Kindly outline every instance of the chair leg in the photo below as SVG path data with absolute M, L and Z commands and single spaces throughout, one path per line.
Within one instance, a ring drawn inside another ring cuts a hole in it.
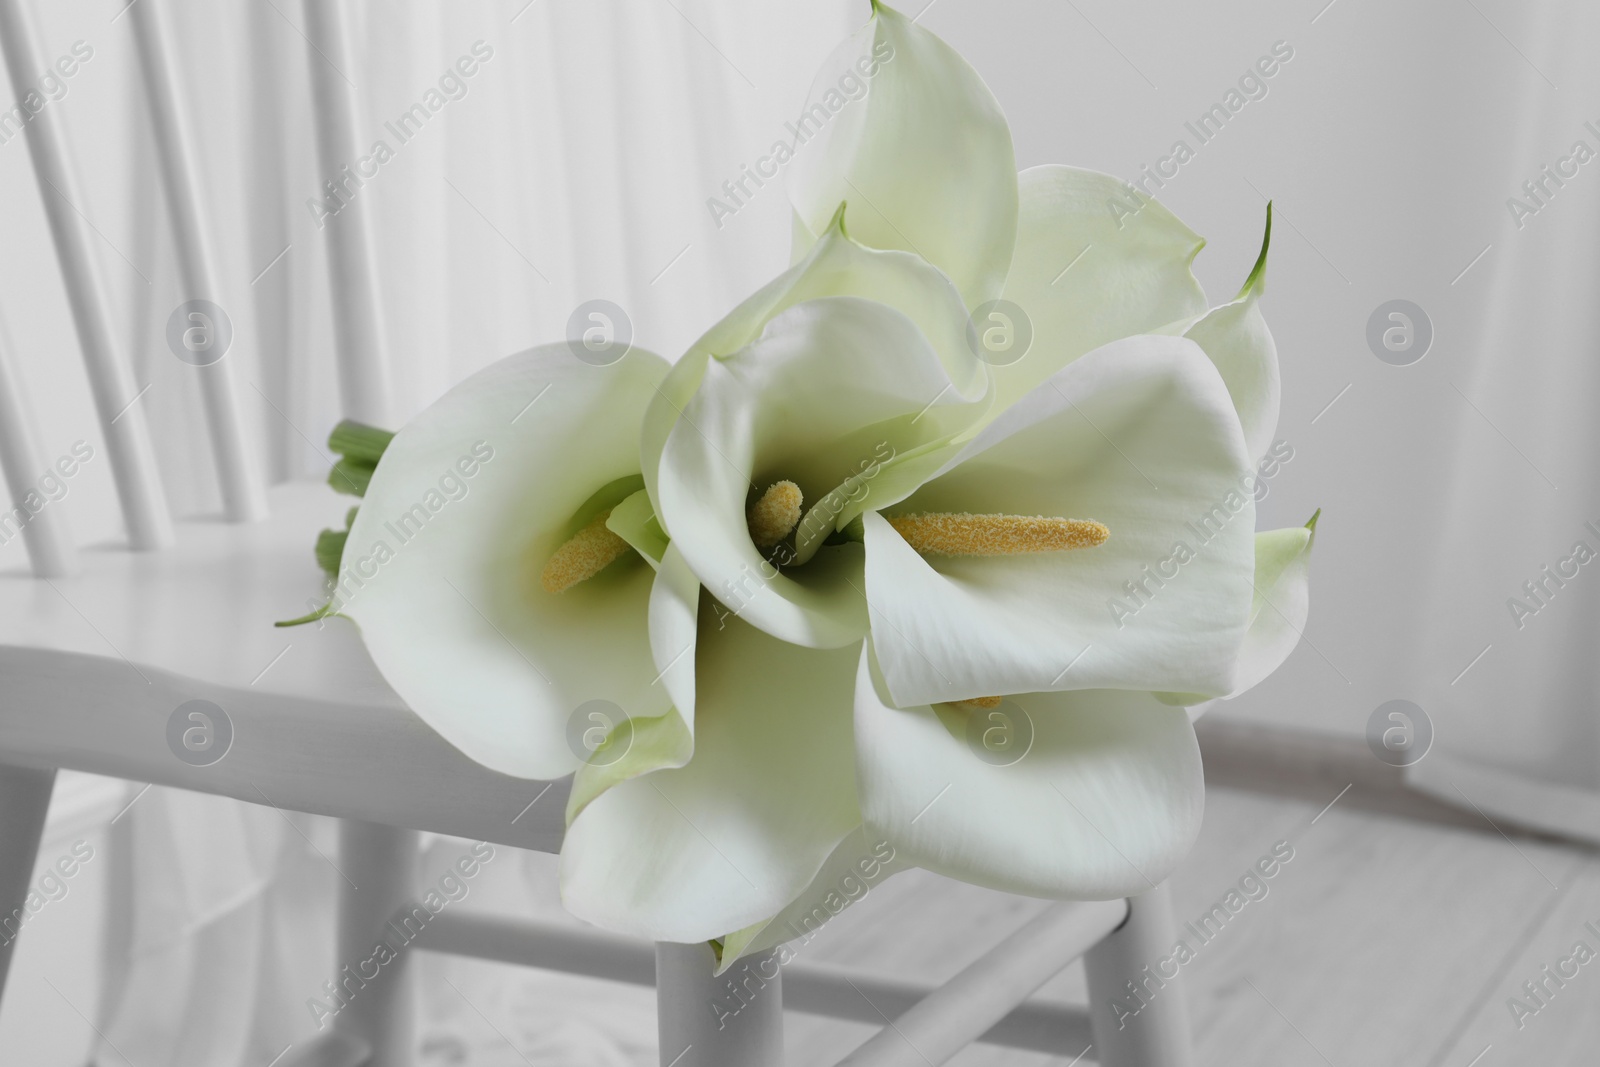
M 1190 1067 L 1193 1063 L 1190 1029 L 1181 971 L 1171 956 L 1176 942 L 1169 887 L 1166 883 L 1129 900 L 1130 914 L 1125 923 L 1084 955 L 1095 1049 L 1102 1067 Z
M 55 770 L 34 770 L 0 765 L 0 995 L 3 991 L 12 953 L 26 913 L 26 900 L 56 776 Z
M 709 945 L 660 942 L 656 946 L 656 973 L 660 1067 L 783 1067 L 781 976 L 776 951 L 747 957 L 719 978 L 714 976 L 715 958 Z
M 412 1067 L 416 1005 L 411 953 L 406 944 L 427 920 L 411 918 L 419 857 L 417 832 L 353 820 L 340 820 L 340 889 L 336 922 L 337 974 L 334 979 L 346 1000 L 333 1022 L 336 1037 L 365 1044 L 370 1051 L 366 1067 Z

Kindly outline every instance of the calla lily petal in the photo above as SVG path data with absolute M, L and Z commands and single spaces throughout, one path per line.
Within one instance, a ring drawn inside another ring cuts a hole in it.
M 677 547 L 669 543 L 649 603 L 649 622 L 652 651 L 661 679 L 673 701 L 692 730 L 695 695 L 694 651 L 698 624 L 700 585 Z
M 1271 444 L 1280 413 L 1281 382 L 1276 346 L 1258 303 L 1264 291 L 1271 229 L 1271 209 L 1269 204 L 1265 237 L 1256 263 L 1237 299 L 1210 311 L 1183 334 L 1198 343 L 1216 365 L 1228 387 L 1243 426 L 1248 450 L 1253 459 L 1260 460 Z
M 646 492 L 641 488 L 615 506 L 606 520 L 605 527 L 620 536 L 653 567 L 659 570 L 663 556 L 669 543 L 655 518 Z
M 1192 319 L 1207 311 L 1205 296 L 1190 267 L 1205 242 L 1152 197 L 1139 199 L 1137 208 L 1114 212 L 1109 205 L 1128 202 L 1127 184 L 1110 175 L 1063 165 L 1042 165 L 1022 171 L 1018 178 L 1020 203 L 1016 246 L 1003 297 L 1023 310 L 1032 331 L 1032 346 L 1018 361 L 996 365 L 997 413 L 1076 358 L 1115 339 L 1154 331 L 1173 320 Z
M 1309 563 L 1315 535 L 1314 517 L 1306 526 L 1262 532 L 1256 536 L 1256 565 L 1251 622 L 1239 653 L 1238 674 L 1231 696 L 1236 696 L 1264 680 L 1278 668 L 1298 644 L 1309 616 Z
M 1017 198 L 1014 156 L 1009 129 L 992 93 L 966 61 L 939 38 L 888 7 L 875 2 L 873 19 L 830 56 L 813 86 L 801 124 L 818 130 L 798 145 L 787 175 L 791 201 L 808 234 L 821 234 L 840 201 L 850 203 L 851 234 L 868 246 L 914 252 L 950 276 L 970 308 L 1000 295 L 1016 236 Z M 841 87 L 866 82 L 865 98 L 849 99 Z
M 884 305 L 852 297 L 830 297 L 799 304 L 774 318 L 757 341 L 726 358 L 710 361 L 699 388 L 671 432 L 663 452 L 658 485 L 662 519 L 700 582 L 731 611 L 778 638 L 813 647 L 837 647 L 857 641 L 867 630 L 858 543 L 823 548 L 807 565 L 779 570 L 752 542 L 746 518 L 750 498 L 781 479 L 796 482 L 808 502 L 822 499 L 849 478 L 903 450 L 950 438 L 950 426 L 963 425 L 969 405 L 957 396 L 938 356 L 910 318 Z M 870 486 L 875 499 L 894 500 L 886 482 Z
M 576 771 L 568 798 L 565 816 L 569 825 L 597 798 L 616 785 L 664 768 L 682 767 L 693 757 L 694 741 L 689 725 L 674 708 L 659 716 L 631 718 L 613 725 L 604 741 Z
M 718 974 L 723 973 L 741 957 L 793 941 L 808 941 L 848 906 L 859 901 L 887 878 L 910 867 L 886 838 L 870 835 L 865 827 L 858 827 L 838 845 L 808 886 L 780 914 L 724 937 Z
M 670 706 L 666 691 L 654 679 L 646 614 L 654 571 L 632 552 L 589 581 L 556 595 L 540 587 L 540 569 L 572 531 L 574 513 L 602 487 L 639 475 L 636 428 L 667 367 L 662 359 L 637 348 L 611 367 L 589 367 L 559 344 L 529 350 L 501 360 L 458 385 L 400 430 L 383 455 L 347 540 L 336 601 L 339 612 L 357 620 L 367 648 L 386 679 L 420 717 L 469 757 L 502 773 L 548 780 L 572 772 L 580 761 L 565 737 L 569 715 L 587 700 L 607 699 L 634 716 L 658 716 Z M 530 409 L 529 402 L 548 388 L 549 396 Z
M 671 538 L 672 532 L 662 514 L 659 493 L 659 470 L 661 453 L 669 436 L 698 388 L 712 357 L 711 351 L 697 344 L 674 364 L 658 389 L 657 394 L 647 409 L 640 432 L 640 451 L 647 495 L 653 511 L 664 531 Z
M 773 916 L 800 895 L 842 840 L 860 825 L 852 752 L 851 707 L 858 648 L 819 651 L 782 643 L 732 617 L 707 617 L 701 620 L 698 644 L 695 754 L 685 767 L 654 772 L 617 784 L 589 803 L 570 825 L 561 854 L 562 896 L 570 912 L 606 928 L 659 940 L 686 942 L 709 940 Z
M 997 417 L 940 474 L 889 512 L 1036 515 L 1098 520 L 1111 531 L 1107 543 L 1075 551 L 980 557 L 918 555 L 881 514 L 865 514 L 866 576 L 873 644 L 895 703 L 902 706 L 1013 693 L 1095 688 L 1227 692 L 1233 687 L 1233 657 L 1249 618 L 1255 501 L 1242 486 L 1249 466 L 1239 425 L 1221 378 L 1193 342 L 1174 337 L 1142 336 L 1116 341 L 1074 362 Z
M 660 683 L 671 697 L 672 708 L 660 716 L 633 718 L 615 725 L 602 744 L 576 772 L 567 805 L 568 824 L 601 793 L 619 783 L 663 768 L 680 767 L 688 763 L 694 751 L 695 655 L 700 587 L 675 545 L 667 545 L 650 593 L 648 613 L 651 648 Z
M 658 516 L 661 512 L 658 485 L 659 461 L 667 439 L 702 380 L 710 359 L 732 355 L 755 341 L 773 317 L 802 302 L 829 296 L 854 296 L 877 301 L 904 314 L 917 324 L 948 374 L 954 396 L 976 400 L 989 387 L 986 369 L 973 353 L 966 337 L 967 315 L 959 293 L 944 275 L 912 253 L 866 248 L 845 233 L 845 213 L 842 205 L 822 236 L 799 263 L 748 298 L 696 342 L 673 367 L 646 415 L 641 447 L 646 486 Z
M 1256 535 L 1254 588 L 1250 624 L 1237 655 L 1237 673 L 1234 688 L 1224 696 L 1234 697 L 1254 687 L 1278 669 L 1299 643 L 1309 615 L 1309 562 L 1314 542 L 1316 515 L 1305 526 L 1261 532 Z M 1210 699 L 1202 695 L 1160 693 L 1156 698 L 1171 704 L 1194 705 Z
M 995 710 L 892 706 L 868 656 L 862 657 L 855 709 L 858 777 L 866 833 L 891 841 L 905 860 L 935 872 L 999 890 L 1056 899 L 1106 899 L 1143 893 L 1161 882 L 1181 860 L 1197 836 L 1203 810 L 1204 784 L 1199 748 L 1186 712 L 1157 702 L 1147 693 L 1101 690 L 1015 696 Z M 986 730 L 1006 730 L 1020 758 L 989 756 L 983 741 Z

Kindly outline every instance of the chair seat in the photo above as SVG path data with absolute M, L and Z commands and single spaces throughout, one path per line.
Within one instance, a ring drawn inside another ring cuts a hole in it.
M 320 595 L 321 575 L 311 550 L 319 530 L 343 525 L 343 515 L 354 500 L 317 483 L 290 483 L 271 491 L 272 517 L 258 524 L 235 524 L 212 518 L 178 523 L 176 548 L 157 552 L 133 552 L 118 544 L 83 550 L 81 575 L 43 582 L 22 571 L 0 572 L 0 646 L 80 653 L 125 665 L 163 670 L 223 687 L 247 687 L 274 693 L 396 709 L 404 706 L 371 664 L 352 625 L 336 620 L 294 628 L 274 628 L 274 621 L 302 616 L 327 598 Z
M 339 527 L 352 501 L 319 484 L 294 483 L 271 491 L 271 519 L 250 526 L 205 519 L 179 523 L 175 548 L 140 554 L 116 545 L 85 550 L 79 576 L 45 581 L 21 571 L 0 572 L 0 674 L 6 685 L 0 712 L 0 761 L 27 766 L 62 767 L 231 795 L 251 802 L 477 838 L 546 851 L 559 849 L 566 784 L 557 782 L 530 810 L 522 811 L 546 785 L 491 772 L 466 758 L 423 723 L 383 681 L 351 621 L 338 618 L 294 628 L 274 628 L 273 621 L 304 615 L 324 598 L 311 544 L 322 527 Z M 209 767 L 180 760 L 168 740 L 168 722 L 180 704 L 205 699 L 221 708 L 232 728 L 231 748 Z

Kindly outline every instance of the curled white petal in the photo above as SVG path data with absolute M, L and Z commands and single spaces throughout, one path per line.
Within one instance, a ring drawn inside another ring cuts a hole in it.
M 1207 311 L 1205 296 L 1190 267 L 1205 242 L 1162 205 L 1108 174 L 1061 165 L 1041 165 L 1022 171 L 1018 178 L 1020 200 L 1017 241 L 1003 297 L 1022 310 L 1032 335 L 1030 348 L 1017 360 L 996 363 L 997 412 L 1085 353 L 1121 337 L 1153 332 L 1176 320 L 1192 320 Z
M 552 778 L 572 772 L 581 760 L 567 738 L 568 717 L 584 702 L 606 699 L 631 715 L 658 716 L 670 705 L 650 656 L 647 605 L 655 572 L 633 552 L 591 580 L 557 595 L 542 589 L 539 572 L 569 534 L 573 514 L 598 488 L 639 474 L 637 428 L 667 364 L 640 349 L 608 368 L 586 365 L 561 344 L 531 350 L 503 359 L 461 383 L 399 431 L 382 458 L 349 534 L 336 604 L 360 625 L 366 647 L 390 684 L 420 717 L 468 756 L 496 770 L 525 777 Z
M 818 127 L 797 150 L 788 172 L 788 189 L 802 230 L 797 237 L 821 234 L 839 203 L 848 202 L 852 235 L 871 247 L 914 252 L 950 276 L 970 308 L 1000 295 L 1016 236 L 1017 196 L 1014 154 L 1009 130 L 996 99 L 970 65 L 942 40 L 886 6 L 875 3 L 873 19 L 828 59 L 814 84 L 805 112 Z M 865 83 L 861 99 L 852 99 L 849 86 Z
M 699 631 L 694 757 L 683 767 L 646 774 L 615 785 L 590 802 L 570 825 L 561 856 L 562 897 L 570 912 L 605 928 L 659 940 L 690 942 L 720 937 L 777 914 L 803 891 L 836 848 L 861 823 L 856 798 L 851 715 L 857 648 L 813 650 L 775 640 L 735 618 L 702 617 Z
M 875 301 L 900 312 L 916 324 L 946 372 L 953 396 L 975 401 L 988 389 L 988 372 L 968 344 L 966 308 L 949 279 L 911 252 L 867 248 L 845 233 L 845 212 L 841 209 L 816 243 L 796 265 L 757 291 L 694 343 L 673 367 L 647 411 L 641 438 L 642 462 L 649 497 L 660 515 L 658 471 L 665 442 L 699 386 L 712 360 L 734 354 L 757 340 L 771 320 L 794 305 L 825 297 L 852 296 Z
M 1033 515 L 1096 520 L 1110 529 L 1109 540 L 1094 548 L 1003 556 L 919 556 L 881 515 L 865 515 L 866 581 L 874 646 L 893 698 L 902 706 L 1003 694 L 1094 688 L 1224 693 L 1232 689 L 1234 655 L 1249 619 L 1255 514 L 1242 435 L 1224 384 L 1194 343 L 1177 337 L 1141 336 L 1114 342 L 1070 364 L 999 416 L 922 488 L 886 513 L 916 512 Z
M 909 317 L 883 304 L 852 297 L 830 297 L 795 305 L 774 318 L 758 340 L 726 358 L 710 361 L 698 389 L 667 437 L 659 473 L 660 515 L 687 563 L 705 587 L 729 610 L 776 637 L 814 647 L 836 647 L 857 641 L 867 629 L 859 543 L 823 547 L 799 567 L 773 561 L 753 543 L 746 522 L 750 499 L 778 480 L 794 481 L 808 503 L 836 499 L 839 507 L 861 498 L 889 503 L 915 488 L 918 481 L 888 461 L 932 442 L 946 442 L 973 417 L 923 333 Z M 863 472 L 877 470 L 877 476 L 833 497 L 834 490 Z
M 1185 710 L 1160 704 L 1148 693 L 1102 690 L 1017 695 L 993 710 L 925 706 L 895 708 L 866 656 L 858 674 L 856 721 L 860 797 L 867 837 L 892 841 L 902 860 L 968 882 L 1010 892 L 1059 899 L 1105 899 L 1142 893 L 1160 883 L 1186 854 L 1199 829 L 1204 804 L 1204 782 L 1197 740 Z

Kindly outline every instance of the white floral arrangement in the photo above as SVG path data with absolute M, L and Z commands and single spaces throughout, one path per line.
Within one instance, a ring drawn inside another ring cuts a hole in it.
M 578 359 L 567 342 L 521 351 L 466 379 L 394 435 L 341 425 L 333 484 L 365 498 L 346 531 L 325 533 L 318 554 L 338 578 L 328 613 L 353 618 L 381 673 L 418 716 L 474 760 L 510 776 L 571 780 L 559 874 L 566 908 L 599 926 L 660 941 L 713 942 L 723 962 L 795 938 L 860 894 L 847 890 L 913 865 L 995 889 L 1054 899 L 1106 899 L 1142 893 L 1170 874 L 1196 838 L 1205 794 L 1193 709 L 1257 685 L 1290 654 L 1305 623 L 1314 525 L 1256 533 L 1255 497 L 1280 410 L 1277 350 L 1260 311 L 1268 243 L 1236 298 L 1211 308 L 1190 268 L 1204 242 L 1157 201 L 1104 174 L 1055 164 L 1016 171 L 1009 129 L 993 94 L 954 49 L 878 3 L 869 23 L 832 56 L 824 71 L 873 68 L 859 99 L 828 105 L 829 73 L 815 94 L 832 116 L 787 164 L 796 262 L 712 327 L 673 364 L 634 346 L 612 361 Z

